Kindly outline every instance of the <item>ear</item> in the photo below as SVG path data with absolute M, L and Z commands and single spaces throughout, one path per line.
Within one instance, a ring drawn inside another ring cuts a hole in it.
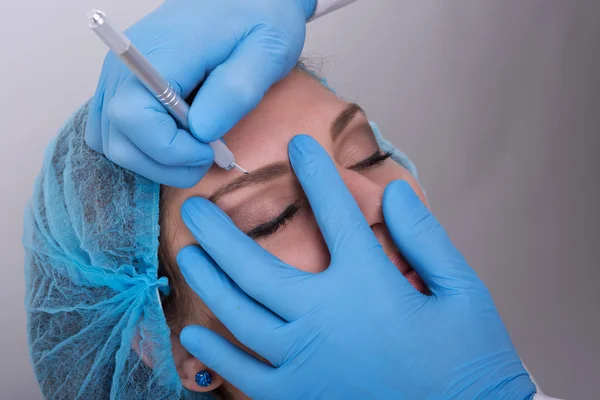
M 213 371 L 208 369 L 202 362 L 192 356 L 181 343 L 179 339 L 179 335 L 171 331 L 170 339 L 171 338 L 173 356 L 178 373 L 184 387 L 190 391 L 199 392 L 209 392 L 215 390 L 223 384 L 224 379 Z M 210 372 L 212 383 L 208 386 L 204 387 L 197 384 L 196 381 L 196 375 L 202 370 Z
M 209 392 L 215 390 L 223 384 L 224 379 L 213 371 L 208 369 L 205 365 L 190 354 L 181 343 L 179 339 L 179 335 L 172 330 L 170 336 L 172 347 L 172 352 L 178 374 L 184 387 L 190 391 L 199 392 Z M 208 386 L 201 386 L 196 383 L 196 375 L 202 370 L 209 371 L 213 382 Z M 140 345 L 141 337 L 138 330 L 132 344 L 132 349 L 140 356 Z M 150 368 L 153 368 L 152 362 L 146 355 L 142 355 L 141 359 L 144 364 Z

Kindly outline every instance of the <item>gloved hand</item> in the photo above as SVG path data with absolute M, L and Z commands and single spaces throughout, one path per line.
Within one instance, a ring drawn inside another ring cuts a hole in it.
M 205 327 L 187 326 L 179 338 L 188 351 L 253 399 L 531 399 L 536 390 L 513 346 L 487 289 L 450 241 L 443 229 L 404 180 L 389 183 L 383 198 L 383 208 L 386 224 L 398 248 L 432 291 L 429 297 L 416 291 L 389 260 L 327 154 L 315 141 L 305 135 L 292 139 L 289 149 L 291 163 L 308 199 L 331 254 L 331 264 L 325 272 L 313 274 L 296 269 L 277 259 L 236 228 L 228 217 L 213 204 L 201 198 L 189 199 L 182 208 L 183 219 L 204 250 L 193 246 L 182 249 L 178 257 L 178 263 L 188 283 L 229 330 L 246 346 L 269 361 L 274 366 L 266 365 Z
M 191 107 L 189 119 L 192 134 L 177 128 L 175 121 L 158 101 L 113 53 L 109 53 L 106 57 L 97 89 L 91 103 L 85 137 L 88 145 L 122 167 L 129 169 L 159 183 L 179 187 L 189 187 L 198 182 L 210 166 L 214 156 L 212 149 L 206 144 L 221 137 L 259 103 L 268 88 L 289 73 L 299 59 L 305 38 L 305 24 L 314 11 L 317 0 L 170 0 L 127 30 L 126 34 L 152 64 L 185 99 L 206 78 Z

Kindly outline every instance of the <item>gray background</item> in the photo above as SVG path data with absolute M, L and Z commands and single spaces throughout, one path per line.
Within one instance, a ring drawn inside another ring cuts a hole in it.
M 434 209 L 468 259 L 489 286 L 519 352 L 547 394 L 574 399 L 598 399 L 600 344 L 599 302 L 595 292 L 600 282 L 600 269 L 596 257 L 599 246 L 598 183 L 600 135 L 600 0 L 493 0 L 481 1 L 364 0 L 310 25 L 306 53 L 325 56 L 324 71 L 343 96 L 360 102 L 385 133 L 416 161 Z M 3 192 L 0 223 L 3 266 L 0 286 L 1 350 L 0 398 L 39 399 L 39 394 L 29 365 L 24 325 L 21 232 L 21 215 L 48 141 L 73 110 L 93 93 L 106 49 L 86 28 L 85 13 L 94 6 L 108 10 L 119 24 L 125 27 L 159 4 L 157 0 L 66 0 L 58 1 L 13 1 L 4 6 L 0 35 L 1 62 L 0 67 L 2 145 L 0 155 Z

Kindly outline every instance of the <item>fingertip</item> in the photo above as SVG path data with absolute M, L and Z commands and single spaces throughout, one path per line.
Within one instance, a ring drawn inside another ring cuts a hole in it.
M 326 153 L 322 146 L 313 138 L 311 136 L 304 134 L 298 134 L 289 143 L 288 150 L 290 162 L 297 175 L 302 173 L 302 168 L 310 164 L 315 160 L 323 157 Z
M 218 235 L 226 228 L 227 222 L 231 222 L 228 216 L 210 201 L 204 198 L 198 197 L 193 197 L 186 200 L 181 207 L 181 215 L 184 223 L 194 236 L 204 247 L 205 241 L 210 239 L 212 235 Z
M 199 340 L 198 339 L 202 334 L 203 329 L 205 329 L 200 326 L 194 325 L 185 326 L 180 333 L 179 338 L 181 343 L 187 350 L 191 352 L 191 350 L 195 348 Z
M 383 199 L 384 208 L 393 205 L 396 209 L 400 204 L 404 207 L 409 206 L 417 206 L 422 204 L 421 201 L 408 181 L 404 180 L 396 180 L 389 183 L 384 190 Z
M 183 189 L 188 189 L 194 187 L 207 173 L 211 166 L 212 165 L 203 165 L 201 166 L 175 167 L 183 172 L 166 172 L 163 179 L 159 183 Z
M 177 253 L 176 261 L 180 269 L 186 269 L 188 265 L 193 264 L 196 259 L 197 261 L 199 254 L 197 253 L 201 250 L 195 245 L 189 245 L 183 248 Z
M 192 197 L 185 200 L 181 207 L 181 213 L 182 219 L 185 224 L 190 230 L 198 225 L 194 222 L 202 216 L 202 207 L 203 203 L 201 198 L 197 197 Z
M 296 134 L 290 141 L 288 145 L 288 150 L 291 152 L 299 152 L 300 154 L 307 151 L 314 150 L 321 147 L 319 143 L 313 138 L 307 134 Z
M 250 382 L 256 384 L 259 379 L 264 379 L 265 373 L 268 372 L 267 366 L 260 361 L 236 346 L 220 335 L 203 326 L 191 325 L 184 328 L 179 335 L 180 342 L 194 357 L 202 362 L 209 368 L 213 370 L 245 393 L 252 395 L 252 392 L 248 393 L 248 389 L 253 387 Z M 253 399 L 257 396 L 251 396 Z
M 226 360 L 229 347 L 236 347 L 218 334 L 203 326 L 197 325 L 188 325 L 181 331 L 179 336 L 180 342 L 194 357 L 201 361 L 210 368 L 215 369 L 220 375 L 225 371 L 220 371 L 222 365 L 233 367 L 226 361 L 238 361 L 236 360 Z
M 202 142 L 209 143 L 219 139 L 236 125 L 240 120 L 254 109 L 263 97 L 264 93 L 260 93 L 256 87 L 255 76 L 250 76 L 243 78 L 242 74 L 233 66 L 220 66 L 210 75 L 198 93 L 191 106 L 188 118 L 191 133 Z
M 190 197 L 184 201 L 181 207 L 182 215 L 186 213 L 188 217 L 196 218 L 201 216 L 204 219 L 213 218 L 226 218 L 229 222 L 230 219 L 225 212 L 218 207 L 218 206 L 208 199 L 201 197 Z
M 190 197 L 183 202 L 181 209 L 182 214 L 189 216 L 195 216 L 202 213 L 203 208 L 208 200 L 201 197 Z
M 205 143 L 199 141 L 195 138 L 191 136 L 189 132 L 181 130 L 178 130 L 178 134 L 188 136 L 178 143 L 182 147 L 186 147 L 193 156 L 193 158 L 189 157 L 183 159 L 181 163 L 185 165 L 189 165 L 191 167 L 200 167 L 205 168 L 207 172 L 214 162 L 215 155 L 212 147 Z M 182 153 L 182 151 L 178 151 L 178 153 Z M 169 149 L 170 151 L 174 149 Z
M 188 123 L 191 134 L 198 140 L 204 143 L 209 143 L 219 139 L 225 132 L 221 132 L 221 129 L 213 123 L 208 120 L 204 110 L 198 109 L 200 108 L 196 103 L 200 101 L 195 99 L 195 103 L 191 106 L 188 118 Z M 211 117 L 214 119 L 217 117 L 213 116 Z
M 430 212 L 428 208 L 424 205 L 408 181 L 402 180 L 397 180 L 389 183 L 384 190 L 382 202 L 382 210 L 386 221 L 391 231 L 399 235 L 404 232 L 422 223 L 421 219 L 425 218 L 429 218 Z
M 406 194 L 415 193 L 412 189 L 412 187 L 408 181 L 401 179 L 397 180 L 395 180 L 389 183 L 385 189 L 384 193 L 387 192 L 392 192 L 400 194 Z

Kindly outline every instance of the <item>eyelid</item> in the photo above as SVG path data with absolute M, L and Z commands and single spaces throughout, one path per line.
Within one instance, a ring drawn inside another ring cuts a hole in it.
M 254 240 L 259 238 L 266 237 L 271 235 L 277 232 L 281 227 L 285 226 L 288 222 L 292 220 L 295 215 L 301 208 L 301 201 L 299 200 L 289 205 L 280 215 L 258 226 L 245 233 Z

